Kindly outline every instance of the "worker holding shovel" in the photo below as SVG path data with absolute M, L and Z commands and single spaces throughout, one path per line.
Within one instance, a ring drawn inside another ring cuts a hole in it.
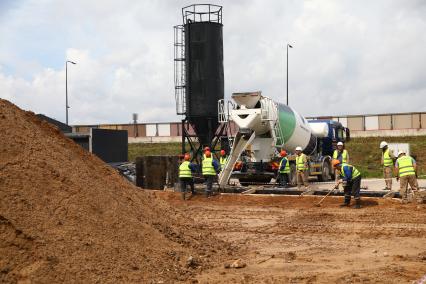
M 336 171 L 340 178 L 336 181 L 336 187 L 342 183 L 344 190 L 344 202 L 340 207 L 348 207 L 350 204 L 351 196 L 353 195 L 355 200 L 355 204 L 354 208 L 357 209 L 361 208 L 360 199 L 361 174 L 354 166 L 344 163 L 343 163 L 336 159 L 335 158 L 332 162 L 333 167 Z

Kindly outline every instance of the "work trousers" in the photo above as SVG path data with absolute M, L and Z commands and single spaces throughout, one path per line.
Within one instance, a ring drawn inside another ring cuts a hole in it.
M 358 176 L 358 177 L 346 183 L 346 184 L 344 187 L 345 202 L 351 201 L 350 200 L 352 195 L 353 197 L 354 195 L 354 199 L 360 199 L 360 190 L 361 180 L 361 176 Z
M 288 185 L 289 181 L 289 177 L 288 173 L 279 173 L 279 184 L 280 186 L 285 187 Z
M 401 197 L 403 200 L 407 200 L 408 198 L 408 191 L 409 193 L 408 187 L 408 183 L 413 191 L 417 191 L 418 189 L 418 184 L 417 179 L 415 175 L 409 175 L 407 176 L 400 177 L 400 193 Z
M 212 186 L 215 176 L 213 175 L 205 175 L 204 178 L 205 178 L 206 186 L 206 196 L 211 195 L 212 191 Z
M 308 189 L 309 187 L 308 176 L 308 172 L 307 170 L 305 171 L 297 171 L 297 187 L 299 191 L 303 183 L 305 187 L 305 189 Z
M 392 188 L 392 167 L 384 167 L 383 171 L 383 175 L 385 180 L 386 188 L 389 190 L 393 189 Z
M 193 193 L 195 192 L 194 187 L 194 183 L 192 178 L 187 177 L 185 178 L 179 178 L 180 180 L 180 184 L 181 192 L 185 193 L 187 189 L 187 186 L 190 186 L 192 194 Z

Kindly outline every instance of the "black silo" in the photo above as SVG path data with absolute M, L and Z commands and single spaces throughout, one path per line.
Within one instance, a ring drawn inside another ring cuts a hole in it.
M 196 9 L 200 5 L 195 5 L 184 11 L 185 52 L 185 72 L 186 116 L 188 120 L 193 126 L 202 145 L 210 145 L 212 139 L 219 125 L 218 120 L 218 111 L 217 106 L 219 100 L 224 98 L 223 45 L 223 29 L 220 6 L 220 15 L 211 15 L 210 10 L 200 14 Z M 190 11 L 193 7 L 194 12 Z

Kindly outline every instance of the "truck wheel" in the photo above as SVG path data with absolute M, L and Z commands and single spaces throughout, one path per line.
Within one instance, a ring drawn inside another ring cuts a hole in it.
M 331 176 L 331 169 L 330 165 L 328 161 L 327 161 L 323 163 L 322 174 L 318 176 L 318 180 L 321 181 L 326 181 L 330 180 Z

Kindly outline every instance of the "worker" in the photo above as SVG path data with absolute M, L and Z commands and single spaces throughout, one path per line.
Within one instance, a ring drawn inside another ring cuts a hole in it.
M 180 164 L 179 169 L 179 176 L 180 184 L 182 195 L 182 199 L 185 200 L 186 192 L 188 184 L 190 186 L 192 195 L 195 195 L 194 183 L 193 180 L 192 173 L 196 171 L 196 165 L 191 163 L 190 162 L 190 154 L 186 153 L 183 158 L 183 162 Z
M 206 157 L 205 153 L 208 151 L 210 151 L 210 147 L 206 146 L 203 151 L 204 151 L 202 158 L 203 159 L 207 158 Z
M 344 148 L 344 143 L 339 141 L 337 144 L 337 149 L 334 150 L 333 155 L 333 159 L 337 159 L 338 160 L 342 163 L 349 163 L 349 155 L 347 150 L 345 149 Z M 335 170 L 335 181 L 337 182 L 339 178 L 339 176 L 337 172 Z
M 335 188 L 338 188 L 339 184 L 343 184 L 344 190 L 344 203 L 340 207 L 346 207 L 350 205 L 351 196 L 353 195 L 355 200 L 355 204 L 354 208 L 357 209 L 361 208 L 360 196 L 361 174 L 355 167 L 349 164 L 343 163 L 336 159 L 332 160 L 333 168 L 337 170 L 340 178 L 336 183 Z
M 220 160 L 220 166 L 221 170 L 223 170 L 228 159 L 228 157 L 226 155 L 226 151 L 222 149 L 220 152 L 221 155 Z
M 202 173 L 205 179 L 206 183 L 206 190 L 205 194 L 207 198 L 211 196 L 212 194 L 212 185 L 215 177 L 219 170 L 219 166 L 218 162 L 215 159 L 214 160 L 210 151 L 205 151 L 205 157 L 202 162 Z
M 297 186 L 298 190 L 300 190 L 303 182 L 305 188 L 305 192 L 309 191 L 308 174 L 308 164 L 306 155 L 302 152 L 302 148 L 299 146 L 295 148 L 296 154 L 296 162 L 297 182 Z
M 392 150 L 389 149 L 386 141 L 382 141 L 379 146 L 382 151 L 381 164 L 383 167 L 383 174 L 385 181 L 385 186 L 386 184 L 385 190 L 392 190 L 392 172 L 394 164 L 395 157 Z
M 410 156 L 406 155 L 405 150 L 400 150 L 398 153 L 398 158 L 395 164 L 395 174 L 400 183 L 400 187 L 401 203 L 407 203 L 410 201 L 408 197 L 408 183 L 412 189 L 416 193 L 418 189 L 417 174 L 417 165 L 415 160 Z M 383 197 L 394 197 L 395 193 L 396 192 L 392 191 L 387 194 Z
M 285 150 L 281 150 L 280 155 L 281 156 L 281 160 L 279 166 L 279 185 L 282 187 L 288 187 L 289 180 L 290 166 L 289 160 L 288 160 L 286 151 Z
M 337 159 L 342 163 L 349 163 L 349 155 L 347 150 L 343 148 L 345 147 L 344 146 L 343 142 L 338 142 L 337 144 L 337 148 L 333 153 L 333 159 Z

